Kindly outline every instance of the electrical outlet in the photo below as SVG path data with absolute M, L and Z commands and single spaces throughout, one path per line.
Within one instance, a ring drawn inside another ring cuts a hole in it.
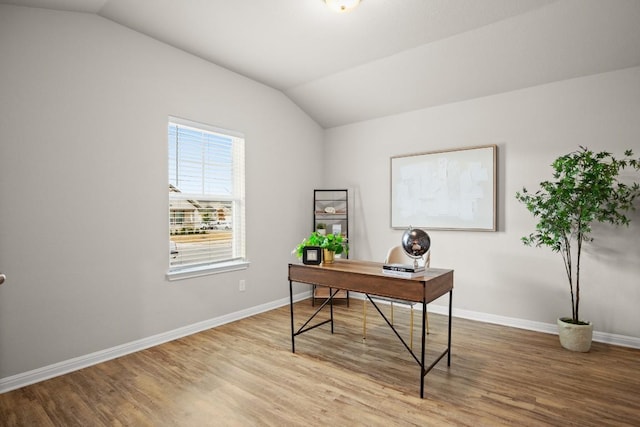
M 246 283 L 244 279 L 240 279 L 242 280 L 239 280 L 239 291 L 245 291 L 246 289 Z

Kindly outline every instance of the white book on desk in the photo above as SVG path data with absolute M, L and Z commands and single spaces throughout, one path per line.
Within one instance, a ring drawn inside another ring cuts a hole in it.
M 422 266 L 414 267 L 414 265 L 402 264 L 392 263 L 388 263 L 390 264 L 384 264 L 383 267 L 384 270 L 390 270 L 395 271 L 415 273 L 420 272 L 424 272 L 426 267 Z
M 395 270 L 391 270 L 383 268 L 382 271 L 384 275 L 385 275 L 402 278 L 409 278 L 407 279 L 423 277 L 425 273 L 425 271 L 411 272 Z

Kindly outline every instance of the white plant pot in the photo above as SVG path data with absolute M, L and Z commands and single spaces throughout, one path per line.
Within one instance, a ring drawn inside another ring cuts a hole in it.
M 562 347 L 569 350 L 579 352 L 588 352 L 591 346 L 593 333 L 593 325 L 590 321 L 585 325 L 578 325 L 566 322 L 558 318 L 557 322 L 559 333 L 559 337 Z

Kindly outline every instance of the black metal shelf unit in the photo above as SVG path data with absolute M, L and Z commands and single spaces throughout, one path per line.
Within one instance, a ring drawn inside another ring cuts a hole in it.
M 342 234 L 345 238 L 349 239 L 349 198 L 347 189 L 315 189 L 313 201 L 313 230 L 323 232 L 337 234 Z M 312 304 L 315 304 L 315 299 L 326 299 L 328 296 L 328 288 L 313 286 L 313 293 Z M 346 298 L 347 304 L 349 304 L 349 295 L 348 291 L 341 291 L 333 298 Z M 348 258 L 348 254 L 342 253 L 341 258 Z

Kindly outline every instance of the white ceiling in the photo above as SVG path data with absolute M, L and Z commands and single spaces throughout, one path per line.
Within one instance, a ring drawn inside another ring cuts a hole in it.
M 210 61 L 282 91 L 325 128 L 601 72 L 640 65 L 640 0 L 362 0 L 361 6 L 349 13 L 337 14 L 328 10 L 321 0 L 0 0 L 4 3 L 96 14 Z

